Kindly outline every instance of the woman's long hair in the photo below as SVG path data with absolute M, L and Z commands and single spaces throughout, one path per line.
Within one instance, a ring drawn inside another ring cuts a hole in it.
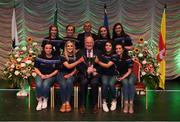
M 49 40 L 51 40 L 51 30 L 54 26 L 57 30 L 56 39 L 60 38 L 59 37 L 59 33 L 58 35 L 59 32 L 58 27 L 55 25 L 51 25 L 49 28 Z
M 73 45 L 73 57 L 75 61 L 76 59 L 76 50 L 75 43 L 72 41 L 70 40 L 66 42 L 64 48 L 64 55 L 67 61 L 69 61 L 69 57 L 67 57 L 71 54 L 67 51 L 67 45 L 70 43 L 74 44 Z
M 122 47 L 123 51 L 122 56 L 122 60 L 126 60 L 126 59 L 128 56 L 128 52 L 124 45 L 121 43 L 119 43 L 115 45 L 115 48 L 118 44 L 119 45 Z
M 105 43 L 104 47 L 104 51 L 107 55 L 108 52 L 105 50 L 106 43 L 110 43 L 112 46 L 112 50 L 108 53 L 112 54 L 114 54 L 114 50 L 113 41 L 110 39 L 108 39 Z
M 110 39 L 110 33 L 108 28 L 104 26 L 100 26 L 98 30 L 98 39 L 103 39 L 103 38 L 100 31 L 102 27 L 103 28 L 106 28 L 107 32 L 107 39 Z
M 52 42 L 48 41 L 47 40 L 43 46 L 42 45 L 41 57 L 44 58 L 46 57 L 45 46 L 49 44 L 50 45 L 52 46 L 52 52 L 51 53 L 53 56 L 54 52 L 53 46 Z
M 113 27 L 113 37 L 112 38 L 114 39 L 118 37 L 118 36 L 115 31 L 116 26 L 120 25 L 122 30 L 120 34 L 120 37 L 127 37 L 128 36 L 124 31 L 124 29 L 121 23 L 116 23 Z
M 66 27 L 66 32 L 69 26 L 70 28 L 70 26 L 73 27 L 74 34 L 75 32 L 75 26 L 74 26 L 70 24 L 69 23 Z

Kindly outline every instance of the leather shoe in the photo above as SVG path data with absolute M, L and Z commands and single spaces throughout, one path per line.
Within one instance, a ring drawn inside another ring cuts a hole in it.
M 97 106 L 94 106 L 93 111 L 93 113 L 98 113 L 98 109 Z
M 83 106 L 79 108 L 79 112 L 82 114 L 85 113 L 85 107 Z

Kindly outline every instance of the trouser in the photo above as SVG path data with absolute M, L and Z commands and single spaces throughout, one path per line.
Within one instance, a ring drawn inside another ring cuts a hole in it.
M 87 94 L 88 86 L 89 83 L 91 85 L 92 93 L 92 101 L 93 99 L 92 104 L 93 106 L 97 105 L 98 99 L 98 91 L 99 79 L 99 75 L 93 76 L 93 77 L 89 79 L 84 76 L 85 75 L 79 74 L 80 86 L 80 92 L 79 105 L 81 106 L 85 106 Z
M 66 79 L 64 77 L 65 74 L 61 72 L 58 74 L 58 79 L 61 89 L 60 87 L 60 92 L 62 103 L 64 103 L 68 101 L 69 103 L 72 95 L 73 87 L 74 78 L 76 77 L 72 76 Z
M 134 100 L 135 93 L 136 89 L 135 91 L 135 85 L 134 85 L 137 80 L 136 76 L 134 75 L 136 74 L 131 73 L 128 77 L 122 80 L 123 88 L 123 93 L 124 101 L 129 101 L 127 100 L 132 101 Z
M 49 97 L 50 88 L 53 83 L 54 83 L 56 79 L 56 75 L 50 78 L 42 80 L 44 79 L 40 79 L 42 78 L 40 76 L 36 76 L 35 80 L 36 84 L 36 91 L 35 89 L 36 93 L 36 97 L 38 98 L 42 97 L 47 98 Z
M 111 91 L 112 99 L 115 99 L 116 98 L 116 94 L 115 85 L 116 80 L 115 76 L 102 75 L 102 79 L 101 77 L 102 81 L 102 87 L 103 85 L 102 89 L 103 87 L 102 92 L 103 90 L 102 97 L 103 99 L 107 100 L 108 95 L 108 91 Z

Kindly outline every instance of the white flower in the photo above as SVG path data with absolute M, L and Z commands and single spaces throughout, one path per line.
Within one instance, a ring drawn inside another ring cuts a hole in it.
M 37 75 L 34 71 L 32 74 L 33 77 L 37 76 Z
M 28 60 L 24 63 L 31 64 L 33 62 L 30 60 Z
M 38 44 L 35 42 L 33 42 L 32 45 L 35 46 Z
M 144 41 L 144 44 L 148 44 L 148 42 L 146 41 Z
M 138 57 L 143 57 L 143 55 L 144 54 L 140 53 L 139 52 Z
M 34 63 L 33 61 L 31 65 L 35 66 L 34 65 Z
M 5 67 L 8 67 L 9 66 L 7 62 L 5 65 Z
M 26 74 L 26 78 L 30 76 L 32 74 L 28 73 Z
M 17 62 L 20 62 L 22 59 L 21 58 L 17 58 Z
M 19 64 L 22 66 L 20 67 L 25 67 L 27 65 L 24 63 Z
M 146 64 L 147 63 L 145 59 L 144 61 L 143 59 L 142 64 Z
M 26 74 L 28 72 L 25 70 L 20 71 L 24 74 Z
M 143 76 L 146 75 L 146 72 L 142 71 L 141 73 Z
M 4 75 L 5 74 L 9 73 L 7 71 L 3 71 Z
M 11 73 L 13 70 L 11 67 L 10 69 Z
M 144 44 L 140 44 L 138 45 L 142 47 L 143 45 Z
M 19 58 L 19 54 L 17 52 L 14 56 L 17 58 L 18 56 Z
M 156 76 L 159 76 L 159 73 L 156 73 Z
M 134 52 L 129 50 L 128 53 L 132 53 Z
M 20 74 L 20 72 L 16 70 L 14 73 L 16 76 Z
M 34 51 L 33 50 L 29 50 L 29 53 L 33 53 Z
M 23 48 L 22 46 L 22 50 L 25 51 L 28 49 L 24 46 Z
M 21 77 L 25 78 L 23 79 L 25 79 L 29 78 L 25 75 Z
M 7 77 L 10 78 L 12 77 L 12 74 L 11 74 Z
M 15 47 L 15 50 L 19 50 L 19 47 Z
M 10 67 L 11 68 L 13 69 L 15 67 L 13 63 Z

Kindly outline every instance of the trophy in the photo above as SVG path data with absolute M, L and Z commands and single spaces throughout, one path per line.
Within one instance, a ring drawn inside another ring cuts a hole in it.
M 87 60 L 86 61 L 87 67 L 92 67 L 93 68 L 95 61 L 95 57 L 93 53 L 92 54 L 91 50 L 87 50 Z M 94 73 L 88 73 L 87 71 L 87 78 L 91 78 L 93 74 Z

